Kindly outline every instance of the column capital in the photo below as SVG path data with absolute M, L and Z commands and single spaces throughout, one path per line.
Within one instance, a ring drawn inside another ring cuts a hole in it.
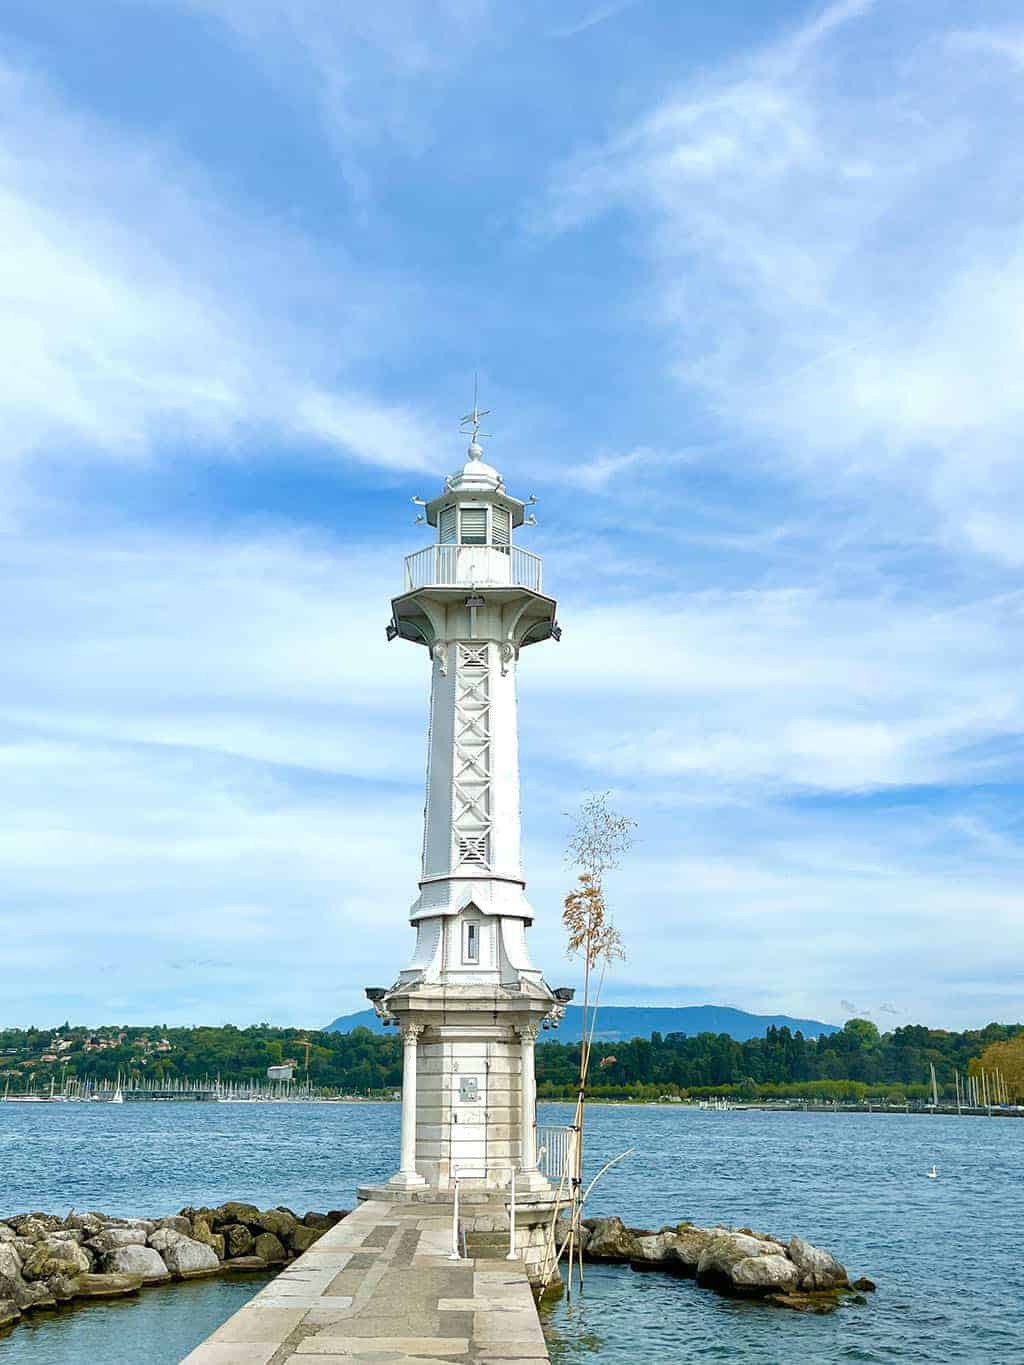
M 425 1025 L 421 1023 L 405 1022 L 400 1024 L 400 1031 L 404 1045 L 414 1044 L 418 1038 L 424 1031 Z
M 539 1032 L 539 1026 L 535 1023 L 530 1023 L 517 1025 L 516 1030 L 519 1035 L 522 1042 L 535 1042 Z

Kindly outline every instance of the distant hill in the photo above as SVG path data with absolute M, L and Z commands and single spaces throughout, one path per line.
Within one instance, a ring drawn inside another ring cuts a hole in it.
M 604 1006 L 600 1008 L 595 1038 L 608 1042 L 628 1041 L 638 1037 L 648 1037 L 656 1031 L 662 1034 L 681 1033 L 692 1036 L 702 1033 L 726 1034 L 740 1042 L 765 1035 L 770 1026 L 786 1026 L 793 1032 L 800 1030 L 807 1038 L 839 1032 L 839 1026 L 818 1021 L 779 1015 L 757 1015 L 729 1007 L 705 1005 L 692 1007 Z M 384 1029 L 372 1008 L 335 1019 L 323 1031 L 348 1033 L 358 1027 L 365 1027 L 378 1034 Z M 582 1029 L 582 1007 L 570 1004 L 560 1027 L 549 1036 L 563 1042 L 580 1041 Z

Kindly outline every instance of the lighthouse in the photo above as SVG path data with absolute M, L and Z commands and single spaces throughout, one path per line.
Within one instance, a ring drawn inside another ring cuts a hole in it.
M 445 479 L 440 494 L 420 504 L 435 542 L 405 558 L 403 592 L 393 599 L 388 637 L 419 645 L 429 665 L 431 682 L 421 875 L 409 915 L 416 937 L 410 958 L 390 988 L 366 990 L 380 1017 L 398 1027 L 404 1048 L 400 1166 L 385 1186 L 365 1190 L 374 1198 L 448 1200 L 457 1182 L 469 1206 L 484 1214 L 488 1200 L 500 1202 L 513 1180 L 539 1230 L 553 1191 L 538 1167 L 534 1047 L 539 1028 L 559 1022 L 571 990 L 552 991 L 529 953 L 528 932 L 536 915 L 527 895 L 521 852 L 516 674 L 524 649 L 559 637 L 555 601 L 544 592 L 541 558 L 517 544 L 516 535 L 534 519 L 484 456 L 477 405 L 462 423 L 471 438 L 465 463 Z

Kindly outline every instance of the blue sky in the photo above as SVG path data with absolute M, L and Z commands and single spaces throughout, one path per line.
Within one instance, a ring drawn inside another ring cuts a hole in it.
M 552 980 L 574 980 L 559 943 L 567 811 L 594 788 L 638 819 L 640 839 L 612 894 L 630 956 L 608 988 L 614 1002 L 720 1003 L 773 1012 L 966 1026 L 1024 1016 L 1022 736 L 1024 241 L 1024 27 L 1016 4 L 864 0 L 815 5 L 385 0 L 374 8 L 309 0 L 98 0 L 86 7 L 8 0 L 0 17 L 0 554 L 2 558 L 0 708 L 2 1022 L 326 1022 L 405 961 L 418 860 L 428 677 L 421 653 L 383 638 L 404 555 L 425 541 L 411 504 L 461 461 L 474 370 L 492 413 L 488 454 L 516 492 L 541 498 L 529 546 L 543 554 L 566 636 L 524 657 L 520 681 L 527 873 L 538 916 L 531 943 Z

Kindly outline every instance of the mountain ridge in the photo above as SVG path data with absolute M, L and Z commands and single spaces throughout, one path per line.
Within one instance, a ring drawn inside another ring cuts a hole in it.
M 691 1036 L 701 1033 L 727 1034 L 739 1043 L 764 1036 L 770 1027 L 788 1027 L 791 1032 L 801 1031 L 805 1037 L 816 1037 L 840 1031 L 841 1026 L 810 1019 L 802 1019 L 786 1015 L 759 1015 L 731 1007 L 711 1005 L 681 1007 L 608 1005 L 600 1008 L 594 1037 L 604 1042 L 628 1041 L 640 1037 L 650 1037 L 652 1033 L 684 1033 Z M 384 1027 L 371 1008 L 336 1018 L 321 1031 L 347 1033 L 364 1026 L 375 1033 L 383 1032 Z M 582 1029 L 582 1006 L 568 1005 L 563 1023 L 548 1036 L 564 1043 L 580 1041 Z

